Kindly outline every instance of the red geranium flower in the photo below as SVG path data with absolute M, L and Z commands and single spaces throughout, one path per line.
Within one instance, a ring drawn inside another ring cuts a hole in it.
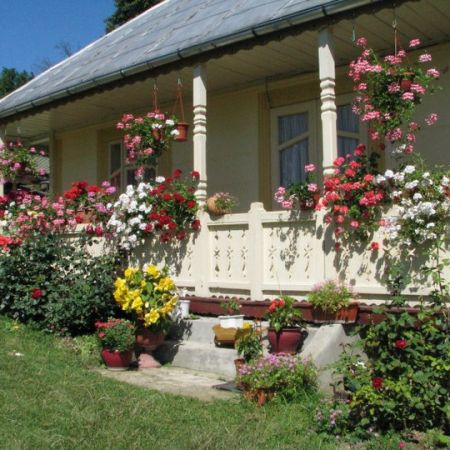
M 407 345 L 407 341 L 404 339 L 399 339 L 395 341 L 395 347 L 398 349 L 403 350 L 405 349 Z
M 372 384 L 373 388 L 377 390 L 382 388 L 383 384 L 383 379 L 380 377 L 374 377 L 372 380 Z
M 31 296 L 35 299 L 41 298 L 43 294 L 41 289 L 37 288 L 34 288 L 32 291 Z
M 187 206 L 190 210 L 191 209 L 195 208 L 197 203 L 195 203 L 197 202 L 193 200 L 189 200 L 188 202 L 187 200 Z

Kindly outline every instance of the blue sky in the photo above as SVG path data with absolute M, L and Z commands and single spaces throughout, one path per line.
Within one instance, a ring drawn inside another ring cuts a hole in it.
M 62 42 L 68 43 L 75 52 L 103 35 L 105 27 L 104 20 L 114 12 L 114 0 L 0 0 L 0 67 L 13 67 L 17 69 L 30 71 L 36 74 L 42 71 L 41 65 L 44 58 L 55 63 L 63 59 L 62 52 L 55 47 Z

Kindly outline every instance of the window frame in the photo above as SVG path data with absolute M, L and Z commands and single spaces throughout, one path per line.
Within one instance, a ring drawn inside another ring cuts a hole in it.
M 271 109 L 271 177 L 272 193 L 280 186 L 281 177 L 280 156 L 280 151 L 306 138 L 308 138 L 308 152 L 309 164 L 313 163 L 317 165 L 317 152 L 318 138 L 317 134 L 318 130 L 317 125 L 317 101 L 308 101 L 275 108 Z M 279 145 L 279 131 L 278 120 L 280 116 L 308 113 L 308 131 Z M 274 208 L 279 206 L 272 198 L 272 204 Z

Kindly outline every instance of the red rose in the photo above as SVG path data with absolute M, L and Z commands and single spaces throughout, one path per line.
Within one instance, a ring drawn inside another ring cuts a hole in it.
M 148 215 L 149 220 L 155 221 L 159 221 L 160 215 L 154 212 Z
M 165 201 L 169 201 L 172 200 L 172 195 L 169 193 L 165 193 L 163 196 L 163 200 Z
M 194 220 L 191 225 L 191 228 L 196 231 L 198 231 L 200 229 L 201 225 L 199 220 Z
M 191 175 L 192 178 L 199 179 L 200 175 L 198 171 L 192 171 L 190 175 Z
M 148 224 L 145 226 L 145 230 L 143 230 L 147 233 L 149 233 L 153 230 L 153 226 L 152 224 Z
M 190 201 L 187 201 L 187 206 L 190 210 L 191 209 L 195 208 L 197 204 L 196 201 L 192 200 L 188 200 Z
M 168 228 L 171 230 L 175 230 L 177 227 L 176 223 L 172 221 L 173 222 L 169 222 L 168 224 Z
M 395 341 L 395 347 L 398 349 L 403 350 L 405 349 L 407 345 L 407 341 L 404 339 L 399 339 Z
M 380 246 L 379 247 L 379 243 L 374 241 L 375 242 L 372 242 L 370 246 L 372 251 L 378 251 Z
M 382 388 L 383 384 L 383 379 L 380 377 L 374 377 L 372 380 L 372 384 L 373 388 L 377 390 Z
M 95 233 L 97 237 L 99 237 L 103 236 L 103 230 L 101 226 L 102 225 L 97 225 L 95 228 Z
M 41 298 L 43 294 L 41 289 L 37 288 L 34 288 L 32 291 L 31 296 L 35 299 Z

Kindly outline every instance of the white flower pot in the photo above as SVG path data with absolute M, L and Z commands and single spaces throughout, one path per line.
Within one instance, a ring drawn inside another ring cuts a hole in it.
M 220 325 L 223 328 L 243 328 L 244 320 L 244 315 L 229 315 L 225 316 L 220 316 L 218 317 Z
M 182 319 L 185 319 L 189 317 L 189 314 L 190 300 L 181 300 L 180 298 L 179 303 L 179 307 L 178 305 L 180 315 L 178 316 Z

